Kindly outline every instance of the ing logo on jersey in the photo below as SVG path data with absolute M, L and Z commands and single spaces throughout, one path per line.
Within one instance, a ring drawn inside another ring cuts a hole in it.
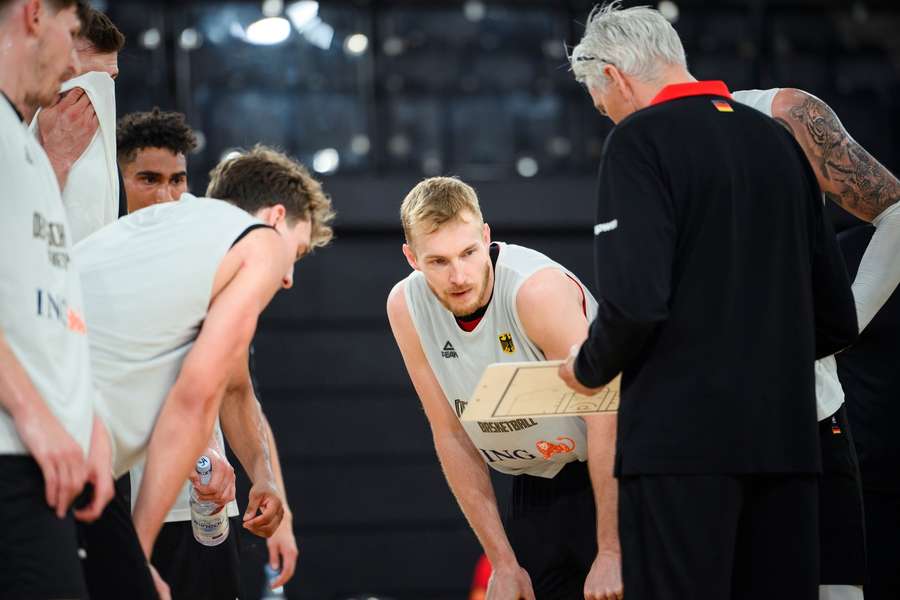
M 506 353 L 511 354 L 515 353 L 516 349 L 514 344 L 513 339 L 510 333 L 503 333 L 498 337 L 502 350 Z

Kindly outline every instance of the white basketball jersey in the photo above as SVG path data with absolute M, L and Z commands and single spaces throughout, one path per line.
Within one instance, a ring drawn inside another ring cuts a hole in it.
M 449 403 L 459 417 L 463 412 L 487 365 L 499 362 L 542 361 L 545 357 L 524 332 L 516 307 L 517 293 L 524 282 L 540 270 L 554 268 L 568 274 L 583 288 L 587 320 L 593 320 L 597 303 L 580 281 L 566 269 L 539 252 L 519 246 L 500 243 L 495 267 L 493 296 L 482 319 L 473 331 L 467 332 L 460 328 L 453 314 L 442 305 L 428 286 L 421 272 L 415 271 L 404 280 L 405 295 L 411 318 L 428 361 Z M 553 478 L 567 462 L 587 459 L 586 425 L 580 417 L 556 417 L 548 419 L 524 418 L 501 422 L 462 422 L 464 429 L 487 464 L 498 471 L 512 475 L 525 474 Z
M 228 203 L 184 194 L 180 201 L 155 205 L 133 213 L 100 230 L 76 245 L 74 253 L 81 270 L 90 340 L 91 360 L 97 385 L 103 397 L 101 412 L 109 426 L 113 444 L 115 474 L 119 477 L 144 457 L 149 438 L 163 403 L 178 376 L 184 359 L 196 340 L 210 303 L 215 275 L 223 258 L 238 237 L 250 227 L 261 223 L 248 213 Z
M 834 356 L 829 356 L 816 361 L 815 366 L 817 417 L 820 421 L 834 414 L 844 402 L 844 393 L 837 374 L 836 362 Z M 766 90 L 752 90 L 731 92 L 734 100 L 757 110 L 772 118 L 772 104 L 776 95 L 782 88 L 775 88 Z
M 93 406 L 96 395 L 92 381 L 87 331 L 84 316 L 84 305 L 77 261 L 72 260 L 71 231 L 60 195 L 57 179 L 44 151 L 29 133 L 7 100 L 0 95 L 0 181 L 2 185 L 2 215 L 0 219 L 0 329 L 6 342 L 41 397 L 64 428 L 87 453 L 93 422 Z M 8 412 L 0 408 L 0 455 L 24 455 L 28 453 Z

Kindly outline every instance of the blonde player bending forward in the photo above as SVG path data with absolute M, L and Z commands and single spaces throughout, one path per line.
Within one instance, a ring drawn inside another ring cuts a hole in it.
M 448 483 L 494 568 L 489 600 L 622 598 L 622 591 L 617 519 L 617 494 L 611 471 L 615 440 L 615 415 L 516 420 L 504 423 L 464 423 L 459 420 L 486 365 L 497 362 L 564 359 L 572 346 L 585 340 L 597 302 L 573 274 L 544 255 L 524 247 L 491 242 L 489 226 L 484 223 L 475 190 L 457 179 L 441 177 L 423 180 L 405 198 L 400 212 L 406 240 L 402 250 L 414 272 L 394 286 L 387 303 L 388 318 L 408 371 L 430 423 L 436 450 Z M 486 466 L 515 477 L 509 509 L 503 523 Z

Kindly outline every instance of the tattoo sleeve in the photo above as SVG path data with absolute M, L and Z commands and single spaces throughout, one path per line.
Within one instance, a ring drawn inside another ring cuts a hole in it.
M 785 89 L 779 95 L 784 94 L 773 106 L 773 117 L 797 139 L 814 169 L 823 194 L 829 199 L 856 216 L 870 222 L 888 207 L 900 200 L 900 182 L 848 134 L 831 108 L 816 97 L 801 91 Z

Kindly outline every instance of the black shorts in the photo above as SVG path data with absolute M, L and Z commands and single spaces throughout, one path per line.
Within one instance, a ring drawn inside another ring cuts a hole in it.
M 583 462 L 570 462 L 553 479 L 524 475 L 515 476 L 505 523 L 506 532 L 519 564 L 529 573 L 537 600 L 584 600 L 584 582 L 597 554 L 596 506 L 587 464 Z
M 863 585 L 866 577 L 866 538 L 860 470 L 845 408 L 843 404 L 836 413 L 819 423 L 823 470 L 820 480 L 819 509 L 821 554 L 820 559 L 821 583 L 828 585 Z
M 117 487 L 117 492 L 98 520 L 90 524 L 78 523 L 77 527 L 80 540 L 86 554 L 83 564 L 85 577 L 91 600 L 157 600 L 158 596 L 132 520 L 130 506 Z
M 900 531 L 900 493 L 886 490 L 874 490 L 864 489 L 864 495 L 867 532 L 868 563 L 867 578 L 864 586 L 865 600 L 897 600 L 900 596 Z
M 0 596 L 5 600 L 37 600 L 87 598 L 86 586 L 83 578 L 74 518 L 70 513 L 63 519 L 59 519 L 47 504 L 44 480 L 38 464 L 29 456 L 2 455 L 0 459 Z
M 242 528 L 240 517 L 231 517 L 230 530 L 227 539 L 217 546 L 206 547 L 195 540 L 190 521 L 165 523 L 155 543 L 152 558 L 152 563 L 169 586 L 174 600 L 188 599 L 193 600 L 233 600 L 240 595 L 240 577 L 239 540 Z
M 819 579 L 818 524 L 818 476 L 812 474 L 779 476 L 675 475 L 622 476 L 619 487 L 619 526 L 623 565 L 623 584 L 628 600 L 724 600 L 728 599 L 817 600 Z

